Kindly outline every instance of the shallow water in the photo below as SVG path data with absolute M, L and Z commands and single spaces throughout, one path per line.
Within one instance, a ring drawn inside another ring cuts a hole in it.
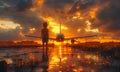
M 13 62 L 9 62 L 9 60 L 7 60 L 10 67 L 8 67 L 9 72 L 119 72 L 119 66 L 120 66 L 119 63 L 117 63 L 117 61 L 115 62 L 119 65 L 117 67 L 117 65 L 113 66 L 111 65 L 111 61 L 113 61 L 113 59 L 110 60 L 103 57 L 97 52 L 83 51 L 82 52 L 79 48 L 75 48 L 63 46 L 57 46 L 53 47 L 49 47 L 48 53 L 47 60 L 42 58 L 46 58 L 43 56 L 43 52 L 41 47 L 27 48 L 1 48 L 0 51 L 0 59 L 5 58 L 5 59 L 9 57 Z M 37 65 L 33 67 L 31 66 L 26 66 L 26 65 L 20 68 L 19 69 L 18 67 L 19 71 L 15 71 L 15 67 L 14 67 L 16 62 L 13 59 L 16 58 L 22 58 L 24 64 L 28 64 L 32 59 L 34 62 L 37 61 L 37 64 L 34 65 Z

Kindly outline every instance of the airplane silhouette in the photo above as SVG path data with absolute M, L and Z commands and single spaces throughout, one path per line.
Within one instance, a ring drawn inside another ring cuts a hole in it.
M 53 40 L 58 42 L 62 42 L 66 40 L 71 40 L 71 42 L 76 40 L 73 39 L 85 38 L 94 37 L 99 35 L 94 35 L 82 36 L 70 37 L 66 38 L 62 32 L 61 31 L 61 23 L 60 25 L 60 31 L 56 36 L 55 38 L 49 38 L 49 40 Z M 24 36 L 29 37 L 42 39 L 40 38 L 42 37 L 38 36 L 26 35 Z

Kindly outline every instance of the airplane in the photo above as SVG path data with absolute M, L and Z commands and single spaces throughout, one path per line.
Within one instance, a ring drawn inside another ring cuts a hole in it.
M 61 31 L 61 23 L 60 25 L 60 31 L 56 36 L 55 38 L 49 38 L 49 40 L 51 40 L 59 42 L 64 42 L 65 40 L 68 41 L 66 40 L 71 40 L 71 42 L 76 41 L 73 39 L 85 38 L 94 37 L 99 35 L 95 35 L 83 36 L 79 36 L 66 38 L 62 32 Z M 23 35 L 27 37 L 37 38 L 41 39 L 41 37 L 39 36 L 26 35 Z

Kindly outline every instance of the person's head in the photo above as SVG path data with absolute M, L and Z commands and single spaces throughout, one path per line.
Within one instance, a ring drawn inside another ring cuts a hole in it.
M 44 28 L 47 28 L 48 24 L 47 22 L 44 22 L 43 25 Z

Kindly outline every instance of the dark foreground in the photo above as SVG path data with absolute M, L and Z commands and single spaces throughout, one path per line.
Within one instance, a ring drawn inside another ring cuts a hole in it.
M 92 47 L 87 45 L 86 47 L 84 46 L 70 46 L 72 47 L 61 46 L 49 47 L 48 55 L 43 54 L 42 48 L 41 47 L 25 48 L 24 47 L 20 48 L 1 48 L 0 51 L 0 57 L 1 61 L 4 60 L 7 62 L 7 69 L 6 67 L 7 72 L 120 72 L 120 47 L 118 46 L 114 47 L 108 46 L 109 47 L 103 46 L 92 46 Z

